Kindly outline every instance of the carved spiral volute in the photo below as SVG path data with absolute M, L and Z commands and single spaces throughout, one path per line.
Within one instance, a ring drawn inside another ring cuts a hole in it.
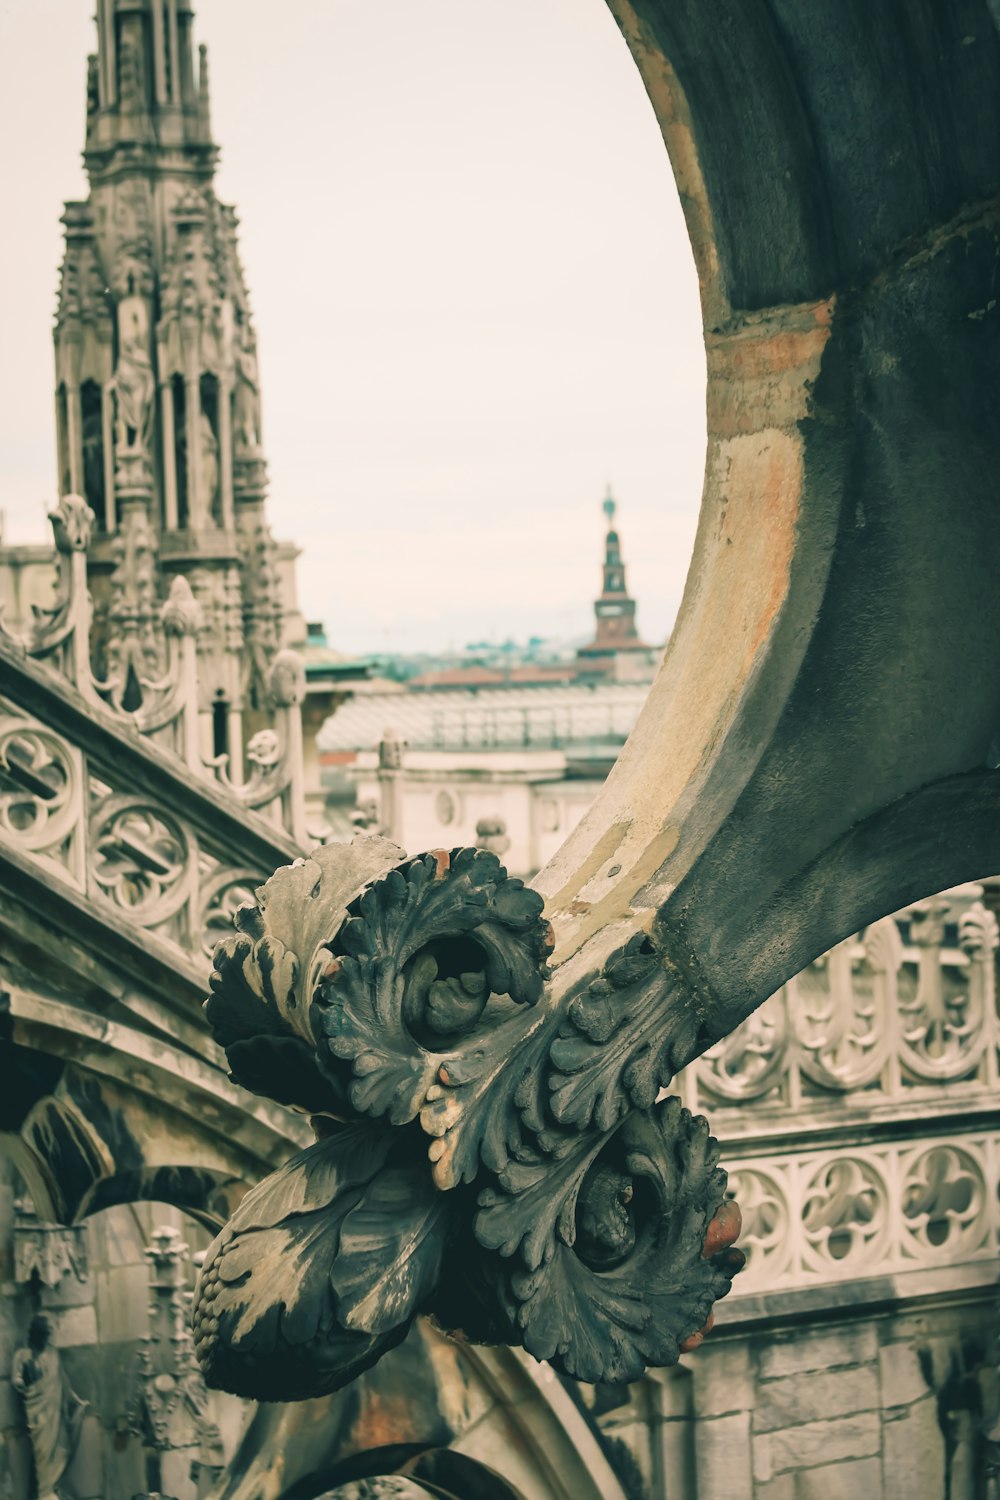
M 629 945 L 557 999 L 549 982 L 550 931 L 538 897 L 485 850 L 436 851 L 410 860 L 386 840 L 360 837 L 350 846 L 329 846 L 274 876 L 236 916 L 236 933 L 218 946 L 207 1015 L 239 1083 L 312 1114 L 319 1138 L 250 1193 L 207 1254 L 194 1314 L 196 1345 L 211 1383 L 260 1400 L 306 1398 L 344 1385 L 401 1339 L 421 1311 L 472 1340 L 518 1343 L 577 1379 L 633 1380 L 647 1364 L 671 1364 L 729 1286 L 740 1252 L 705 1253 L 706 1234 L 724 1199 L 725 1181 L 707 1125 L 672 1099 L 653 1102 L 672 1047 L 689 1043 L 684 1023 L 650 1043 L 650 996 L 667 972 L 647 942 Z

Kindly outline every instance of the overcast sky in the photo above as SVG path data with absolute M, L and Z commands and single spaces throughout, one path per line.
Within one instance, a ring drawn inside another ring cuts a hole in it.
M 327 623 L 332 643 L 349 652 L 443 648 L 476 639 L 586 633 L 599 577 L 604 486 L 614 483 L 629 579 L 645 637 L 663 639 L 676 612 L 693 537 L 704 458 L 704 369 L 693 262 L 665 152 L 637 71 L 602 0 L 199 0 L 196 37 L 209 45 L 215 134 L 223 150 L 217 190 L 240 211 L 242 252 L 257 320 L 273 529 L 301 544 L 300 591 L 305 613 Z M 0 110 L 6 228 L 0 239 L 0 498 L 7 540 L 40 540 L 55 487 L 51 328 L 58 275 L 61 201 L 86 194 L 81 164 L 87 51 L 94 47 L 93 0 L 0 0 L 0 53 L 6 60 Z

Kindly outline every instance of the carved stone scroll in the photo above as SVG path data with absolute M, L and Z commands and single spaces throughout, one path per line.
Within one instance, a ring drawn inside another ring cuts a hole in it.
M 727 1248 L 739 1225 L 730 1210 L 714 1239 L 709 1228 L 724 1202 L 725 1180 L 706 1122 L 658 1093 L 697 1030 L 697 1017 L 680 1006 L 676 1023 L 650 1035 L 650 1011 L 672 974 L 648 941 L 636 939 L 612 954 L 598 977 L 584 975 L 558 1000 L 547 986 L 551 935 L 538 897 L 485 850 L 435 851 L 410 860 L 383 838 L 361 838 L 278 872 L 236 916 L 237 935 L 219 944 L 206 1013 L 239 1083 L 312 1113 L 320 1139 L 253 1190 L 207 1254 L 193 1320 L 198 1351 L 212 1384 L 267 1400 L 304 1397 L 338 1388 L 400 1340 L 420 1311 L 475 1340 L 517 1343 L 577 1379 L 634 1380 L 648 1364 L 670 1364 L 706 1321 L 743 1257 Z

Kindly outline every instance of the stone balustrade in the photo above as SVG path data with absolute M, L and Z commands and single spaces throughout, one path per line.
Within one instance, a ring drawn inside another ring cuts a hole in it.
M 1000 1176 L 1000 1141 L 994 1118 L 1000 1036 L 995 983 L 997 924 L 979 885 L 965 885 L 912 905 L 839 944 L 790 981 L 734 1032 L 685 1069 L 674 1083 L 691 1109 L 706 1111 L 731 1163 L 728 1192 L 740 1202 L 748 1265 L 733 1287 L 733 1296 L 982 1263 L 985 1270 L 996 1258 L 1000 1221 L 994 1185 Z

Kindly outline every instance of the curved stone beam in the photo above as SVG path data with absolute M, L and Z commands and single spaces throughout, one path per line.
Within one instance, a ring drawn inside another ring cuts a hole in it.
M 195 1328 L 210 1379 L 260 1397 L 314 1394 L 343 1384 L 401 1338 L 420 1309 L 474 1339 L 516 1342 L 582 1380 L 620 1380 L 675 1357 L 726 1288 L 737 1259 L 727 1248 L 738 1226 L 705 1124 L 657 1095 L 678 1069 L 726 1034 L 795 972 L 846 934 L 924 894 L 1000 866 L 1000 608 L 995 545 L 999 428 L 1000 42 L 987 0 L 925 7 L 900 0 L 805 6 L 793 0 L 609 0 L 640 67 L 675 165 L 701 277 L 709 372 L 709 446 L 702 514 L 692 569 L 671 647 L 634 733 L 595 807 L 528 892 L 483 853 L 443 850 L 411 860 L 375 839 L 276 875 L 219 953 L 209 1016 L 239 1082 L 319 1117 L 320 1140 L 247 1197 L 207 1258 Z
M 989 873 L 1000 864 L 1000 589 L 996 588 L 1000 306 L 994 289 L 1000 242 L 1000 50 L 995 9 L 984 0 L 925 7 L 899 0 L 819 6 L 776 0 L 701 5 L 692 0 L 609 0 L 642 73 L 676 170 L 700 273 L 708 355 L 709 443 L 701 523 L 684 600 L 668 655 L 635 731 L 597 804 L 537 882 L 565 955 L 615 924 L 643 930 L 690 975 L 703 1015 L 697 1050 L 727 1033 L 793 973 L 849 932 L 932 890 Z
M 625 1500 L 625 1490 L 597 1436 L 560 1382 L 516 1351 L 462 1346 L 441 1335 L 428 1321 L 419 1322 L 398 1349 L 346 1391 L 296 1404 L 261 1403 L 246 1425 L 233 1458 L 211 1495 L 211 1500 L 280 1500 L 294 1494 L 322 1495 L 357 1474 L 409 1472 L 430 1454 L 444 1452 L 492 1467 L 503 1454 L 503 1494 L 523 1496 L 525 1500 Z M 455 1490 L 479 1494 L 473 1484 Z
M 9 1091 L 0 1105 L 3 1149 L 16 1149 L 15 1164 L 28 1181 L 37 1211 L 47 1219 L 68 1224 L 115 1203 L 145 1200 L 175 1204 L 215 1229 L 233 1210 L 249 1183 L 301 1143 L 304 1124 L 261 1100 L 248 1111 L 246 1098 L 218 1069 L 163 1041 L 52 998 L 13 988 L 3 995 L 0 1015 L 0 1075 L 18 1079 L 21 1088 Z

